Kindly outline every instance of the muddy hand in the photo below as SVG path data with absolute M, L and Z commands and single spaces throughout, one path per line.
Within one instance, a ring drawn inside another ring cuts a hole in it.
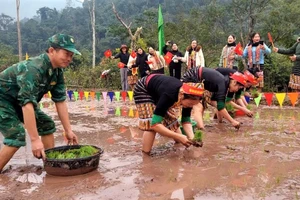
M 233 124 L 232 122 L 233 127 L 237 129 L 238 131 L 240 127 L 240 125 L 241 123 L 237 121 L 234 120 Z
M 42 139 L 38 139 L 30 142 L 32 142 L 32 152 L 34 156 L 35 157 L 39 159 L 41 159 L 41 157 L 44 161 L 46 157 L 44 150 L 44 146 L 41 140 Z
M 249 117 L 253 117 L 253 112 L 251 111 L 247 112 L 246 111 L 246 115 Z
M 192 145 L 192 143 L 186 136 L 182 135 L 181 136 L 181 137 L 179 141 L 185 146 L 188 147 L 191 145 Z

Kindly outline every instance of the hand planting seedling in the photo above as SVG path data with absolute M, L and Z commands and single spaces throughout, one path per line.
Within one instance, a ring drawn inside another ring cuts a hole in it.
M 202 135 L 203 135 L 201 130 L 196 130 L 194 134 L 194 138 L 190 141 L 192 141 L 192 145 L 196 147 L 201 147 L 203 146 Z
M 54 151 L 48 151 L 50 152 L 46 153 L 46 158 L 51 159 L 71 159 L 82 158 L 91 156 L 95 155 L 98 151 L 97 149 L 92 146 L 83 146 L 78 149 L 72 149 L 65 151 L 58 151 L 52 150 Z
M 235 112 L 234 108 L 230 103 L 226 103 L 225 107 L 229 115 L 233 118 L 235 117 Z

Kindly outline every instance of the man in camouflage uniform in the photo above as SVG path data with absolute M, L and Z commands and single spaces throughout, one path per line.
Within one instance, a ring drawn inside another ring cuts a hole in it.
M 54 138 L 53 134 L 56 130 L 54 121 L 39 109 L 38 102 L 42 99 L 43 95 L 49 91 L 51 92 L 52 99 L 55 103 L 58 115 L 61 121 L 69 143 L 75 144 L 79 143 L 77 137 L 73 132 L 70 124 L 66 102 L 66 90 L 64 82 L 63 68 L 66 68 L 72 60 L 74 54 L 82 55 L 75 49 L 73 36 L 61 34 L 57 34 L 49 38 L 49 47 L 44 54 L 13 65 L 0 73 L 0 131 L 4 137 L 4 145 L 0 151 L 0 172 L 20 147 L 26 145 L 24 125 L 31 139 L 31 144 L 33 155 L 37 158 L 41 158 L 45 159 L 45 154 L 44 149 L 46 149 L 54 147 Z

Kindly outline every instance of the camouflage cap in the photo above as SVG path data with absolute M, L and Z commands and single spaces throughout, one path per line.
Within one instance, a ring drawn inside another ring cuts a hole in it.
M 72 36 L 64 34 L 58 34 L 54 35 L 48 39 L 50 46 L 55 47 L 61 48 L 74 53 L 74 54 L 81 55 L 81 53 L 77 50 L 76 50 L 74 42 L 74 38 Z

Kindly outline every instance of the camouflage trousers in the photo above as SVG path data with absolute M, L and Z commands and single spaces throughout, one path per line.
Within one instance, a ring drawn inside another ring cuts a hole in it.
M 19 105 L 15 105 L 8 101 L 4 101 L 0 99 L 0 131 L 4 137 L 4 144 L 8 146 L 17 147 L 25 146 L 26 142 L 25 138 L 26 138 L 24 126 L 23 121 L 23 116 L 22 109 Z M 51 134 L 53 134 L 56 130 L 54 121 L 47 115 L 38 108 L 35 111 L 35 115 L 37 127 L 38 132 L 40 136 Z

